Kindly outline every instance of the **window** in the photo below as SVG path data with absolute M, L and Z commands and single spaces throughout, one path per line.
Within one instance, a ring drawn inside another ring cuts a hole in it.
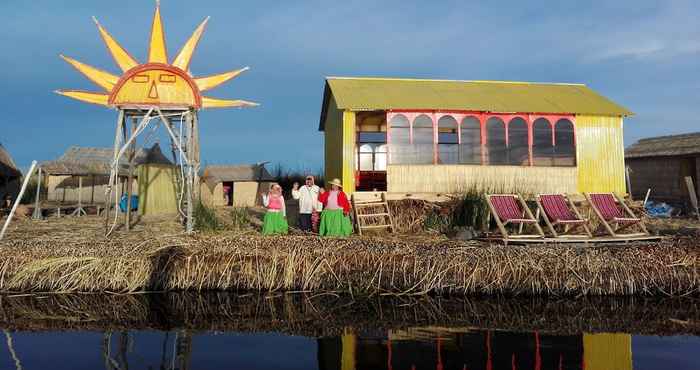
M 493 165 L 508 164 L 507 157 L 507 151 L 505 129 L 505 124 L 500 118 L 492 117 L 486 121 L 487 137 L 487 141 L 488 163 Z
M 416 118 L 413 123 L 413 156 L 414 160 L 410 163 L 417 164 L 433 164 L 433 146 L 434 142 L 433 131 L 433 123 L 431 118 L 424 114 Z
M 438 164 L 454 164 L 459 163 L 459 139 L 458 122 L 453 116 L 443 116 L 438 121 Z
M 576 166 L 576 155 L 575 142 L 574 125 L 569 119 L 561 119 L 556 122 L 555 127 L 554 163 L 555 166 Z
M 550 122 L 546 119 L 542 118 L 537 118 L 533 124 L 533 164 L 536 166 L 553 166 L 553 160 L 554 148 L 552 138 L 552 130 Z
M 393 164 L 407 164 L 411 163 L 410 158 L 411 147 L 410 142 L 410 124 L 408 119 L 402 115 L 395 115 L 390 122 L 390 162 Z
M 508 125 L 508 163 L 512 165 L 525 166 L 529 165 L 529 146 L 527 122 L 523 118 L 517 117 L 511 120 Z
M 356 167 L 359 171 L 386 171 L 386 166 L 387 149 L 386 142 L 386 132 L 358 132 L 358 149 Z
M 459 153 L 459 163 L 466 164 L 481 164 L 481 132 L 480 121 L 475 116 L 470 116 L 463 119 L 461 125 L 461 141 Z

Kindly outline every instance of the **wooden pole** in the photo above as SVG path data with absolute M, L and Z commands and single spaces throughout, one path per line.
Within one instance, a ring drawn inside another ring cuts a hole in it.
M 191 115 L 187 115 L 187 136 L 186 154 L 188 159 L 185 183 L 186 189 L 187 208 L 186 233 L 192 233 L 194 228 L 193 211 L 193 194 L 192 190 L 193 184 L 193 144 L 193 119 Z
M 698 218 L 699 221 L 700 219 L 700 214 L 697 195 L 693 181 L 691 176 L 686 176 L 685 179 L 686 184 L 691 204 L 693 207 Z
M 35 205 L 33 213 L 32 218 L 36 220 L 42 218 L 42 214 L 40 206 L 40 194 L 42 179 L 42 171 L 40 166 L 37 171 L 38 173 L 37 186 L 35 200 Z
M 129 232 L 131 227 L 131 202 L 133 177 L 134 167 L 134 160 L 136 139 L 130 145 L 128 150 L 129 152 L 129 168 L 128 172 L 127 195 L 127 201 L 125 219 L 125 227 L 127 232 Z M 135 117 L 132 119 L 131 132 L 132 136 L 136 130 L 137 121 Z
M 30 169 L 25 178 L 21 189 L 19 194 L 15 201 L 10 213 L 7 218 L 0 234 L 0 240 L 2 240 L 5 234 L 6 230 L 9 225 L 18 206 L 21 200 L 28 185 L 29 180 L 35 169 L 38 161 L 33 161 L 31 165 Z
M 109 182 L 105 202 L 105 233 L 109 233 L 109 224 L 111 204 L 112 192 L 116 192 L 116 189 L 112 188 L 119 186 L 119 164 L 117 163 L 115 168 L 111 168 Z M 124 111 L 119 109 L 119 113 L 116 128 L 113 150 L 113 161 L 116 160 L 119 150 L 119 139 L 120 131 L 122 131 L 122 127 L 124 120 Z M 117 212 L 117 205 L 115 202 L 115 212 Z
M 201 152 L 200 152 L 199 129 L 198 116 L 197 111 L 192 110 L 193 122 L 193 128 L 192 132 L 193 142 L 193 148 L 192 153 L 194 178 L 193 179 L 194 193 L 194 197 L 196 200 L 200 200 L 200 189 L 199 184 L 200 180 L 199 176 L 200 166 L 200 158 Z
M 626 180 L 627 190 L 629 197 L 630 200 L 633 200 L 632 190 L 631 185 L 630 174 L 630 170 L 629 166 L 626 166 L 625 169 L 625 176 Z

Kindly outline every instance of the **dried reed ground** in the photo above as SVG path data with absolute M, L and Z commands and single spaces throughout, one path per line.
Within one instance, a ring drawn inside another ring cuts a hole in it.
M 261 237 L 257 232 L 229 232 L 191 236 L 182 235 L 177 224 L 168 220 L 149 220 L 128 235 L 118 233 L 108 240 L 104 238 L 103 219 L 87 217 L 79 219 L 68 218 L 37 222 L 22 220 L 14 224 L 5 240 L 0 243 L 0 291 L 27 292 L 45 291 L 58 292 L 128 292 L 174 290 L 234 290 L 344 292 L 354 295 L 465 294 L 495 293 L 534 295 L 688 295 L 700 293 L 700 255 L 693 239 L 674 239 L 652 244 L 609 245 L 593 248 L 559 245 L 537 246 L 500 246 L 474 242 L 456 242 L 438 238 L 398 237 L 353 237 L 346 239 L 322 239 L 312 236 Z

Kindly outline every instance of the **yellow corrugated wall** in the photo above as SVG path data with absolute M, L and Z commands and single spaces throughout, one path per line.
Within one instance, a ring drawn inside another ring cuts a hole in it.
M 631 335 L 627 334 L 611 334 L 607 333 L 599 334 L 590 334 L 584 333 L 583 339 L 585 370 L 605 370 L 609 369 L 622 370 L 632 370 L 633 359 L 632 358 L 632 344 Z
M 621 117 L 594 116 L 576 115 L 576 140 L 578 167 L 578 192 L 617 192 L 621 194 L 626 193 L 624 162 L 623 121 Z
M 325 148 L 324 166 L 325 178 L 329 181 L 335 178 L 339 178 L 342 182 L 343 172 L 343 111 L 338 109 L 334 98 L 331 96 L 329 101 L 327 114 L 324 124 L 324 144 Z M 319 186 L 325 186 L 325 184 L 319 184 Z
M 348 195 L 355 191 L 355 167 L 354 165 L 355 155 L 356 116 L 355 112 L 351 111 L 343 111 L 343 136 L 342 140 L 343 144 L 342 178 L 343 188 Z

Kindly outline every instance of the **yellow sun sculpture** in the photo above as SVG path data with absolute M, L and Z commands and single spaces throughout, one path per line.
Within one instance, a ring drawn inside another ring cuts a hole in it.
M 117 64 L 124 74 L 120 77 L 65 56 L 60 56 L 106 92 L 92 92 L 72 90 L 58 90 L 56 93 L 82 101 L 109 107 L 125 108 L 154 107 L 188 109 L 256 106 L 258 104 L 242 100 L 226 100 L 202 96 L 201 93 L 218 86 L 246 71 L 249 67 L 215 75 L 196 78 L 189 73 L 189 65 L 193 54 L 209 19 L 205 19 L 197 28 L 171 63 L 169 63 L 159 4 L 157 3 L 152 26 L 148 62 L 141 65 L 94 19 L 106 46 Z

